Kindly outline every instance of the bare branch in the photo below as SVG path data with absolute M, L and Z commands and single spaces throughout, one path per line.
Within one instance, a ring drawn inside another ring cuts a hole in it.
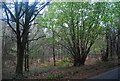
M 1 20 L 7 22 L 7 19 L 0 19 Z M 10 19 L 9 20 L 9 21 L 14 22 L 16 22 Z M 20 25 L 23 26 L 23 24 L 19 22 Z
M 20 3 L 20 9 L 18 13 L 20 16 L 20 14 L 22 10 L 23 3 L 21 1 Z M 19 16 L 19 18 L 20 18 L 20 17 Z
M 57 42 L 57 43 L 65 48 L 69 51 L 70 51 L 70 48 L 67 46 L 66 46 L 63 44 L 59 42 Z
M 6 5 L 4 1 L 3 3 L 3 6 L 9 13 L 11 17 L 15 20 L 16 20 L 16 19 L 13 14 Z
M 38 11 L 35 15 L 33 19 L 30 19 L 32 20 L 28 23 L 30 23 L 34 20 L 41 10 L 42 10 L 51 2 L 47 2 L 46 4 L 41 7 L 40 6 L 40 10 L 39 8 Z
M 17 36 L 17 33 L 10 23 L 9 22 L 9 17 L 7 12 L 5 8 L 5 12 L 7 17 L 7 22 L 10 27 Z
M 33 39 L 27 40 L 29 41 L 40 40 L 38 39 L 43 38 L 47 36 L 43 36 Z

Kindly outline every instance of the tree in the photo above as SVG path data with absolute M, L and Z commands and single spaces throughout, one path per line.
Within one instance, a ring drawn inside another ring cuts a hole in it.
M 55 28 L 54 33 L 55 33 L 57 37 L 58 35 L 57 39 L 59 43 L 60 44 L 66 48 L 71 53 L 73 60 L 74 66 L 79 66 L 84 65 L 86 58 L 90 50 L 90 49 L 94 43 L 97 38 L 100 33 L 101 35 L 101 31 L 103 28 L 100 24 L 100 20 L 98 19 L 102 18 L 100 16 L 102 9 L 103 8 L 98 8 L 102 5 L 99 3 L 76 3 L 71 2 L 67 3 L 53 3 L 51 8 L 49 6 L 47 14 L 50 14 L 46 16 L 45 19 L 47 19 L 48 22 L 54 24 Z M 60 42 L 65 42 L 65 44 L 64 44 Z M 51 21 L 54 20 L 54 22 Z
M 44 15 L 43 16 L 38 16 L 37 21 L 38 23 L 42 21 L 45 21 L 39 24 L 38 24 L 38 27 L 41 27 L 41 28 L 47 28 L 49 32 L 50 32 L 49 35 L 52 35 L 50 40 L 52 40 L 52 56 L 53 56 L 53 65 L 56 66 L 56 53 L 55 53 L 55 46 L 57 46 L 55 45 L 56 44 L 56 40 L 55 39 L 57 39 L 55 38 L 55 28 L 57 27 L 55 26 L 55 22 L 54 22 L 55 20 L 53 19 L 53 15 L 51 15 L 51 12 L 44 13 Z M 47 15 L 49 15 L 48 17 Z M 54 15 L 55 16 L 55 15 Z M 46 17 L 47 16 L 47 17 Z
M 117 24 L 117 37 L 115 38 L 117 38 L 116 42 L 118 42 L 116 44 L 117 48 L 116 52 L 118 57 L 118 65 L 120 65 L 120 61 L 119 63 L 120 59 L 120 49 L 119 51 L 120 47 L 120 42 L 119 44 L 120 40 L 120 3 L 119 2 L 114 4 L 116 5 L 115 10 L 116 11 L 117 11 L 116 17 L 119 18 L 116 20 L 118 20 L 116 24 Z
M 28 36 L 30 32 L 29 30 L 31 26 L 33 21 L 34 21 L 36 17 L 42 9 L 43 10 L 49 3 L 49 1 L 45 3 L 45 2 L 40 3 L 38 2 L 34 2 L 34 3 L 29 5 L 29 2 L 19 2 L 16 0 L 15 2 L 11 3 L 13 5 L 10 5 L 10 3 L 3 2 L 3 8 L 5 12 L 6 16 L 6 19 L 5 20 L 9 26 L 13 31 L 16 35 L 17 43 L 17 59 L 16 74 L 21 74 L 22 76 L 23 72 L 23 66 L 25 51 L 28 48 L 26 48 L 28 40 Z M 15 26 L 15 27 L 13 26 L 14 24 Z
M 108 61 L 110 56 L 112 59 L 112 56 L 115 56 L 116 54 L 117 47 L 116 49 L 117 45 L 116 46 L 117 42 L 116 39 L 117 41 L 117 31 L 116 33 L 117 29 L 117 26 L 118 22 L 116 22 L 118 19 L 117 15 L 118 17 L 118 11 L 116 7 L 116 4 L 114 3 L 105 3 L 103 4 L 107 7 L 105 9 L 104 7 L 104 12 L 103 16 L 102 21 L 105 26 L 104 25 L 105 30 L 105 34 L 104 34 L 106 38 L 105 37 L 106 43 L 106 51 L 104 55 L 103 53 L 102 60 L 104 61 Z

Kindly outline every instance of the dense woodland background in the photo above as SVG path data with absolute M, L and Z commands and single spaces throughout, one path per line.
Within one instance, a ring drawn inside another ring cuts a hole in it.
M 33 70 L 37 70 L 42 68 L 40 67 L 44 67 L 63 66 L 68 67 L 75 66 L 73 67 L 94 64 L 99 61 L 104 61 L 102 62 L 118 60 L 117 61 L 117 63 L 120 59 L 120 3 L 118 2 L 36 2 L 32 3 L 26 2 L 12 2 L 10 3 L 2 2 L 3 8 L 2 30 L 3 32 L 2 48 L 3 54 L 2 52 L 3 66 L 3 77 L 7 77 L 8 70 L 11 70 L 14 75 L 14 72 L 17 76 L 25 74 L 26 72 L 30 73 Z

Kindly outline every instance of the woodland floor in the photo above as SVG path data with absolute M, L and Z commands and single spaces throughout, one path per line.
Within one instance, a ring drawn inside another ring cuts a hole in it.
M 99 62 L 92 64 L 87 64 L 83 66 L 79 67 L 67 66 L 60 66 L 52 67 L 54 66 L 49 67 L 47 66 L 45 67 L 35 66 L 31 68 L 29 74 L 25 73 L 26 78 L 29 79 L 87 79 L 91 77 L 95 76 L 101 73 L 105 72 L 109 70 L 111 70 L 117 67 L 118 67 L 117 61 L 110 61 L 108 62 Z M 14 67 L 10 67 L 9 70 L 3 69 L 3 79 L 7 79 L 11 78 L 11 80 L 14 76 L 14 71 L 12 71 L 16 69 Z
M 57 69 L 51 72 L 42 73 L 29 77 L 29 79 L 87 79 L 91 77 L 95 76 L 99 74 L 113 69 L 117 67 L 118 67 L 117 63 L 113 62 L 109 62 L 111 61 L 104 63 L 100 63 L 91 65 L 87 65 L 79 67 L 66 67 L 62 69 L 57 70 L 59 69 Z

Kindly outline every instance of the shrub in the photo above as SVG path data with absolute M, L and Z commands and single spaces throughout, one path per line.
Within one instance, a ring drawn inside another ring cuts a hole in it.
M 78 73 L 78 72 L 79 71 L 75 70 L 71 72 L 69 72 L 66 74 L 73 75 L 74 75 Z
M 67 67 L 63 66 L 57 66 L 57 69 L 65 69 Z
M 67 61 L 64 61 L 64 60 L 59 63 L 64 66 L 68 66 L 72 64 L 71 63 Z
M 45 69 L 41 69 L 40 73 L 52 72 L 51 71 L 53 70 L 50 68 L 43 68 Z
M 110 68 L 115 66 L 115 64 L 108 62 L 101 64 L 105 67 L 106 67 Z

